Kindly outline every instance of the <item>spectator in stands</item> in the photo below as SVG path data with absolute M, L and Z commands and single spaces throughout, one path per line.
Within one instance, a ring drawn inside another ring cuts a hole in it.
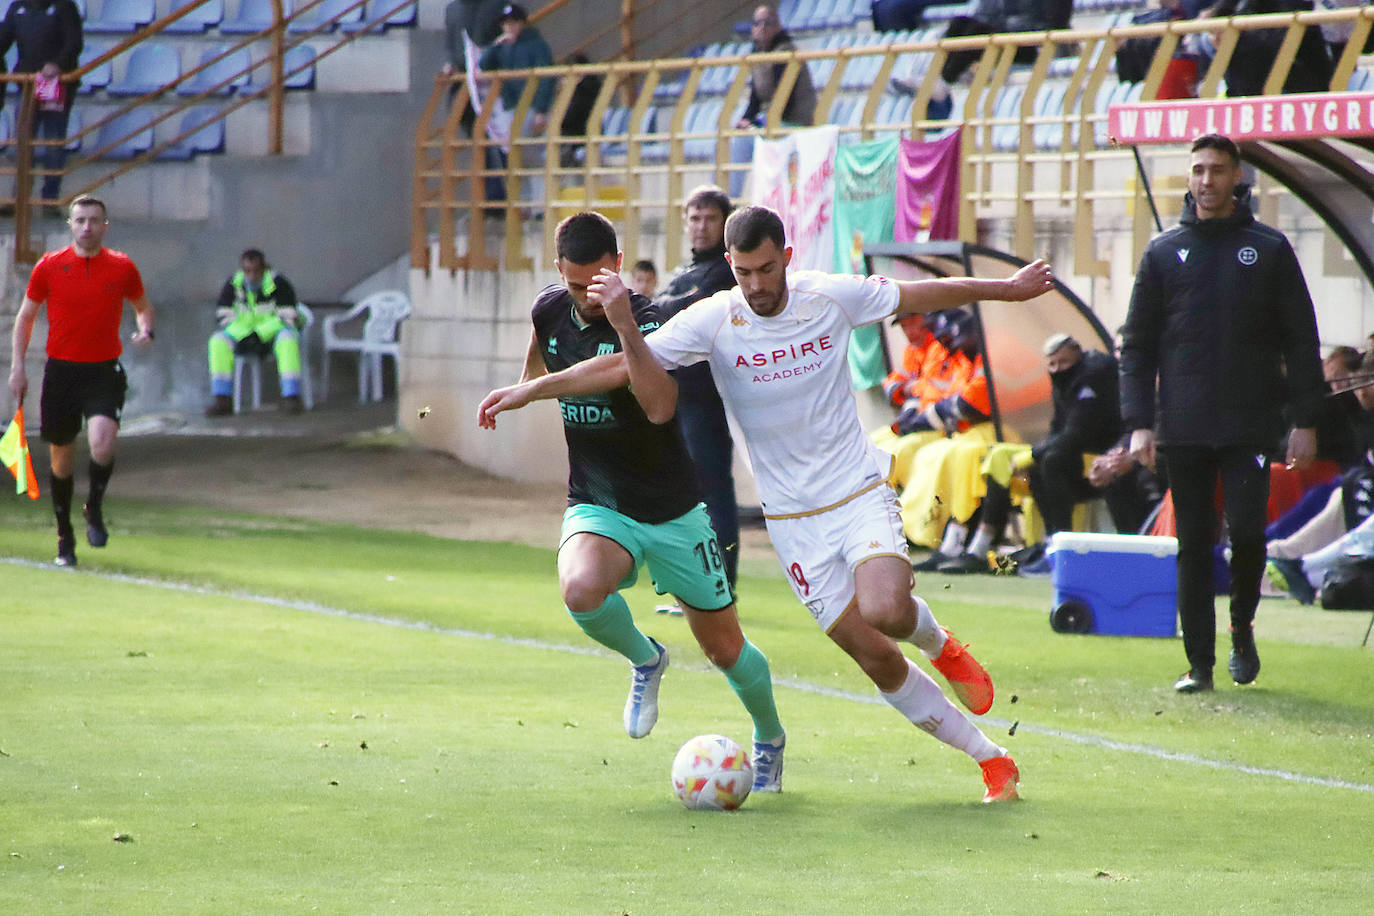
M 444 34 L 445 60 L 440 71 L 443 75 L 464 74 L 467 66 L 466 47 L 463 37 L 465 32 L 478 48 L 484 48 L 493 43 L 500 34 L 498 19 L 505 0 L 451 0 L 444 9 Z M 469 137 L 475 118 L 475 111 L 469 102 L 460 116 L 460 126 Z M 450 99 L 457 90 L 458 83 L 454 83 L 450 91 Z
M 677 417 L 724 559 L 727 577 L 733 593 L 739 557 L 739 531 L 738 510 L 733 473 L 733 442 L 726 420 L 725 410 L 708 363 L 704 362 L 674 370 L 673 374 L 678 386 Z M 653 300 L 664 320 L 716 293 L 733 288 L 737 283 L 725 255 L 724 224 L 733 207 L 724 190 L 709 184 L 692 189 L 683 206 L 683 220 L 691 250 L 691 260 L 677 268 L 669 277 L 665 287 Z
M 972 16 L 957 16 L 949 22 L 944 37 L 951 38 L 974 35 L 1047 30 L 1049 26 L 1048 0 L 978 0 Z M 969 67 L 976 63 L 983 52 L 979 49 L 949 52 L 933 90 L 927 111 L 927 117 L 933 120 L 946 120 L 952 112 L 951 88 Z M 1017 62 L 1033 62 L 1037 51 L 1033 46 L 1018 49 L 1016 56 Z
M 1326 23 L 1320 27 L 1323 38 L 1327 44 L 1333 68 L 1345 51 L 1354 28 L 1354 19 L 1349 19 L 1342 22 Z M 1319 0 L 1320 8 L 1326 10 L 1351 8 L 1367 5 L 1367 0 Z M 1374 32 L 1370 33 L 1362 50 L 1365 54 L 1374 53 Z
M 1241 31 L 1225 74 L 1228 97 L 1260 95 L 1286 32 L 1284 28 Z M 1306 28 L 1282 89 L 1284 93 L 1324 92 L 1328 90 L 1333 73 L 1332 61 L 1320 27 L 1314 25 Z M 1311 0 L 1222 0 L 1201 15 L 1205 17 L 1223 17 L 1307 11 L 1314 9 Z
M 1252 683 L 1260 668 L 1252 630 L 1264 567 L 1269 468 L 1263 453 L 1280 440 L 1286 416 L 1294 428 L 1288 437 L 1287 462 L 1305 469 L 1316 455 L 1314 425 L 1324 393 L 1313 306 L 1298 260 L 1285 236 L 1253 219 L 1237 146 L 1227 137 L 1210 133 L 1193 141 L 1182 224 L 1152 239 L 1138 268 L 1125 326 L 1121 360 L 1122 421 L 1131 434 L 1130 454 L 1146 467 L 1154 467 L 1157 447 L 1172 490 L 1178 537 L 1178 605 L 1189 669 L 1173 686 L 1185 693 L 1212 690 L 1216 635 L 1212 551 L 1217 535 L 1214 501 L 1220 479 L 1231 542 L 1231 653 L 1227 669 L 1236 683 Z
M 879 32 L 915 29 L 922 24 L 924 9 L 934 4 L 937 0 L 873 0 L 871 12 L 874 30 Z
M 478 68 L 485 73 L 504 70 L 552 66 L 555 61 L 550 47 L 537 29 L 528 25 L 528 14 L 519 4 L 507 3 L 497 17 L 502 34 L 482 53 Z M 524 88 L 524 79 L 502 81 L 499 95 L 500 109 L 492 115 L 490 129 L 498 136 L 511 137 L 514 113 Z M 539 80 L 524 126 L 520 133 L 524 137 L 537 137 L 546 130 L 548 112 L 553 99 L 554 81 L 551 77 Z M 506 169 L 508 160 L 508 146 L 493 144 L 486 147 L 486 165 L 488 169 Z M 505 182 L 503 176 L 488 176 L 486 180 L 487 200 L 502 201 L 506 199 Z M 522 151 L 524 167 L 536 167 L 542 164 L 542 152 L 538 146 L 523 146 Z M 536 188 L 530 196 L 537 198 L 541 192 Z
M 604 81 L 600 74 L 586 74 L 578 80 L 560 125 L 559 135 L 567 137 L 581 137 L 586 135 L 590 116 Z M 585 147 L 583 142 L 563 143 L 560 152 L 560 164 L 565 168 L 575 167 L 577 161 L 577 152 Z M 582 65 L 591 62 L 585 54 L 577 52 L 568 56 L 563 63 L 569 65 Z
M 760 63 L 751 68 L 749 105 L 735 126 L 740 129 L 764 126 L 770 106 L 786 68 L 784 63 Z M 796 50 L 796 46 L 791 37 L 782 27 L 776 7 L 769 5 L 761 5 L 754 11 L 751 28 L 754 53 Z M 807 66 L 803 61 L 782 114 L 782 122 L 787 125 L 807 127 L 813 125 L 816 103 L 816 95 Z
M 631 269 L 631 281 L 629 285 L 631 291 L 648 298 L 654 298 L 657 286 L 657 272 L 653 261 L 646 259 L 642 259 L 635 262 Z
M 9 8 L 0 27 L 0 59 L 15 45 L 18 53 L 14 73 L 37 73 L 35 108 L 31 129 L 34 140 L 66 140 L 70 113 L 79 84 L 78 80 L 62 81 L 60 75 L 79 68 L 79 56 L 83 47 L 82 16 L 73 0 L 16 0 Z M 61 219 L 63 214 L 59 201 L 62 176 L 58 174 L 65 166 L 67 149 L 64 142 L 35 148 L 35 159 L 38 166 L 51 174 L 44 175 L 41 190 L 44 216 Z
M 209 339 L 208 348 L 213 402 L 205 412 L 207 417 L 227 416 L 233 412 L 232 392 L 235 355 L 263 358 L 269 352 L 275 354 L 280 381 L 281 410 L 295 415 L 302 411 L 300 336 L 302 320 L 297 309 L 298 301 L 294 288 L 285 276 L 273 272 L 260 249 L 248 249 L 241 254 L 240 269 L 226 281 L 219 297 L 216 313 L 220 326 Z

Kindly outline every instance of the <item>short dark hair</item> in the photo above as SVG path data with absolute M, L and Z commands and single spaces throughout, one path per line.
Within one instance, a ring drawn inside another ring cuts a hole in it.
M 684 212 L 690 208 L 716 207 L 724 218 L 731 214 L 733 207 L 729 197 L 725 191 L 715 185 L 705 184 L 697 187 L 690 192 L 684 202 L 683 208 Z
M 642 259 L 635 262 L 631 267 L 632 272 L 639 271 L 651 273 L 657 275 L 656 267 L 653 261 L 646 259 Z
M 101 200 L 92 196 L 84 195 L 73 200 L 70 205 L 69 210 L 69 216 L 79 206 L 98 206 L 101 210 L 103 215 L 108 217 L 108 211 L 105 203 Z
M 254 248 L 250 248 L 243 251 L 239 261 L 248 261 L 259 266 L 266 267 L 266 262 L 265 255 L 261 250 Z
M 1217 133 L 1200 135 L 1193 143 L 1190 152 L 1196 152 L 1202 149 L 1216 149 L 1229 156 L 1235 165 L 1239 166 L 1241 161 L 1240 152 L 1235 142 L 1228 137 Z
M 555 243 L 557 258 L 582 265 L 595 263 L 606 255 L 615 256 L 619 251 L 615 230 L 609 220 L 601 214 L 593 211 L 585 211 L 570 216 L 561 221 L 556 228 Z
M 772 240 L 780 250 L 785 247 L 786 239 L 784 226 L 778 214 L 769 208 L 761 206 L 749 206 L 735 211 L 728 217 L 725 227 L 725 240 L 727 248 L 745 252 L 752 252 L 761 246 L 765 240 Z

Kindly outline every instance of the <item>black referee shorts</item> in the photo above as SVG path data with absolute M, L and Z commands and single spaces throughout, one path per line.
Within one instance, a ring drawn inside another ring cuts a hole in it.
M 89 363 L 68 361 L 49 358 L 45 367 L 40 401 L 41 415 L 41 439 L 54 445 L 66 445 L 72 442 L 80 430 L 83 420 L 95 416 L 105 416 L 119 422 L 124 404 L 127 387 L 126 375 L 118 360 Z

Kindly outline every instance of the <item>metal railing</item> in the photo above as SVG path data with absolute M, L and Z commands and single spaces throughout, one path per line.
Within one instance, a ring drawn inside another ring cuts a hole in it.
M 13 138 L 0 142 L 0 149 L 13 150 L 13 161 L 0 165 L 0 176 L 13 176 L 13 195 L 0 201 L 14 208 L 15 261 L 29 264 L 41 254 L 31 240 L 33 209 L 40 204 L 64 204 L 148 163 L 165 151 L 248 104 L 266 100 L 268 115 L 268 154 L 280 155 L 283 148 L 286 81 L 369 32 L 382 30 L 387 19 L 416 4 L 419 0 L 373 0 L 374 12 L 365 20 L 372 25 L 334 35 L 326 32 L 368 2 L 359 0 L 304 30 L 288 34 L 288 27 L 316 9 L 326 0 L 306 0 L 287 17 L 280 0 L 271 0 L 272 20 L 263 30 L 244 35 L 221 53 L 186 70 L 175 79 L 132 98 L 63 139 L 40 140 L 33 137 L 35 75 L 31 74 L 0 75 L 0 82 L 18 84 L 21 104 Z M 210 0 L 195 0 L 144 27 L 61 79 L 72 88 L 86 75 L 150 40 L 164 36 L 166 27 L 189 15 Z M 131 138 L 211 100 L 219 107 L 203 121 L 151 145 L 148 149 L 119 162 L 102 159 Z M 55 174 L 66 177 L 81 168 L 108 166 L 104 172 L 83 181 L 78 189 L 65 191 L 57 201 L 43 201 L 32 194 L 32 179 Z M 242 49 L 260 49 L 251 62 L 192 94 L 179 94 L 176 89 Z M 81 155 L 70 157 L 60 171 L 34 167 L 33 152 L 40 147 L 81 143 Z M 174 102 L 121 133 L 114 130 L 99 147 L 90 148 L 103 129 L 123 117 L 165 100 L 170 95 Z M 300 44 L 325 36 L 330 43 L 316 50 L 309 61 L 287 69 L 285 55 Z M 266 72 L 266 83 L 225 97 L 221 91 L 255 72 Z
M 1153 100 L 1180 39 L 1189 33 L 1214 33 L 1216 53 L 1198 81 L 1199 98 L 1215 97 L 1243 32 L 1283 29 L 1264 84 L 1265 95 L 1282 91 L 1306 27 L 1342 22 L 1353 24 L 1353 33 L 1335 67 L 1329 89 L 1345 89 L 1374 23 L 1374 6 L 1336 10 L 945 39 L 930 37 L 895 43 L 729 57 L 678 58 L 487 73 L 480 95 L 494 99 L 506 82 L 523 80 L 504 168 L 486 167 L 486 151 L 500 144 L 486 136 L 490 105 L 477 114 L 469 133 L 460 126 L 471 88 L 461 74 L 437 77 L 415 136 L 411 264 L 420 269 L 528 270 L 534 262 L 520 219 L 543 215 L 541 263 L 552 261 L 554 217 L 561 209 L 594 208 L 616 212 L 625 239 L 636 239 L 647 220 L 674 221 L 690 179 L 729 187 L 730 175 L 750 169 L 749 162 L 731 162 L 730 143 L 739 136 L 782 137 L 782 110 L 802 65 L 830 71 L 818 88 L 816 125 L 827 124 L 842 98 L 862 109 L 839 130 L 863 138 L 959 128 L 964 132 L 959 239 L 977 242 L 978 219 L 992 215 L 1010 219 L 1013 253 L 1033 257 L 1035 217 L 1047 209 L 1074 219 L 1074 273 L 1105 277 L 1109 267 L 1094 245 L 1095 210 L 1107 201 L 1119 207 L 1133 199 L 1137 251 L 1152 231 L 1140 184 L 1120 181 L 1120 168 L 1100 180 L 1106 162 L 1125 166 L 1133 155 L 1104 136 L 1107 92 L 1116 81 L 1112 71 L 1118 45 L 1129 38 L 1160 37 L 1159 46 L 1133 100 Z M 924 116 L 942 64 L 951 51 L 980 52 L 951 121 L 930 121 Z M 780 62 L 786 67 L 762 129 L 736 129 L 733 118 L 748 90 L 751 65 Z M 584 134 L 564 136 L 557 132 L 579 80 L 589 75 L 603 79 Z M 909 113 L 881 118 L 891 76 L 914 57 L 919 61 Z M 539 78 L 557 81 L 544 136 L 522 135 Z M 721 67 L 734 68 L 723 91 L 710 93 L 720 105 L 704 109 L 703 77 Z M 628 113 L 626 130 L 603 134 L 603 120 L 619 96 Z M 504 215 L 504 252 L 490 251 L 483 219 Z M 845 71 L 865 60 L 873 73 L 858 91 L 843 89 Z M 681 262 L 681 233 L 666 232 L 666 263 Z M 488 177 L 505 183 L 506 200 L 487 200 L 483 186 Z M 558 155 L 565 145 L 583 148 L 582 161 L 565 166 Z M 1034 64 L 1015 63 L 1021 48 L 1035 48 Z M 648 130 L 646 117 L 652 108 L 659 117 Z M 1021 90 L 1014 103 L 1007 88 Z

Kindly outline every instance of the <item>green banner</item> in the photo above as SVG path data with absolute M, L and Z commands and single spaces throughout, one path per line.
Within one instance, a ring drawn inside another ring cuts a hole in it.
M 865 274 L 862 250 L 865 244 L 892 241 L 895 218 L 895 205 L 898 140 L 894 138 L 838 146 L 835 162 L 835 193 L 833 215 L 835 234 L 835 272 Z M 856 329 L 851 338 L 848 355 L 852 384 L 857 389 L 866 389 L 881 384 L 888 370 L 884 356 L 883 330 L 879 323 Z

